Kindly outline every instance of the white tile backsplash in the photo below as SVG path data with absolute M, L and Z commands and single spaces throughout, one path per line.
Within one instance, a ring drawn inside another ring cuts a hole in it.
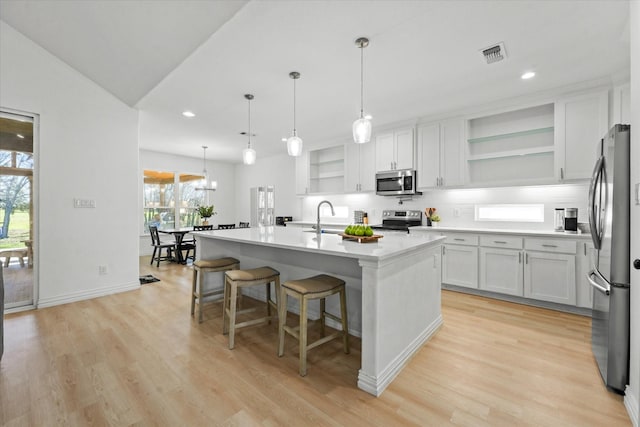
M 317 204 L 323 200 L 328 200 L 335 206 L 348 206 L 351 220 L 354 210 L 365 210 L 368 214 L 370 224 L 382 223 L 382 211 L 386 209 L 395 210 L 420 210 L 424 213 L 425 207 L 435 207 L 442 220 L 441 226 L 460 227 L 547 230 L 554 230 L 554 208 L 577 207 L 579 214 L 579 222 L 588 222 L 587 209 L 588 183 L 586 183 L 537 186 L 436 190 L 425 192 L 419 196 L 414 196 L 413 200 L 399 204 L 397 198 L 378 196 L 374 194 L 345 194 L 314 196 L 308 196 L 302 199 L 302 217 L 297 220 L 315 221 Z M 525 204 L 540 203 L 544 204 L 544 223 L 515 222 L 478 222 L 474 220 L 474 204 L 488 204 Z M 331 222 L 331 217 L 323 218 L 323 222 Z

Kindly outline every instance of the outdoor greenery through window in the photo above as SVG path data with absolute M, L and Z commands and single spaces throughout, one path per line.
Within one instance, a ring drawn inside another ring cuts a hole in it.
M 30 226 L 31 182 L 33 166 L 33 154 L 29 153 L 14 151 L 0 150 L 0 167 L 2 171 L 0 175 L 0 227 L 0 248 L 25 247 L 25 241 L 30 241 Z
M 206 203 L 204 191 L 196 190 L 202 186 L 203 176 L 190 174 L 144 170 L 144 188 L 143 192 L 144 220 L 144 232 L 147 233 L 149 225 L 155 225 L 162 229 L 167 229 L 185 227 L 190 227 L 198 223 L 199 219 L 197 212 L 197 207 Z

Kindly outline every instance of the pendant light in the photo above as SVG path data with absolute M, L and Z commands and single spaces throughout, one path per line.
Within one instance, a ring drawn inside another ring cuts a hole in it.
M 302 152 L 303 142 L 301 138 L 297 136 L 296 123 L 296 80 L 300 78 L 300 73 L 294 71 L 289 74 L 289 76 L 293 81 L 294 85 L 293 86 L 294 89 L 293 94 L 293 129 L 292 134 L 287 140 L 287 146 L 288 154 L 291 156 L 297 157 L 301 155 Z
M 353 122 L 353 137 L 355 143 L 365 143 L 369 142 L 371 138 L 372 126 L 370 119 L 364 116 L 363 101 L 363 60 L 363 49 L 369 45 L 369 40 L 364 37 L 360 37 L 355 42 L 356 46 L 360 48 L 361 52 L 361 103 L 360 118 Z
M 248 146 L 243 151 L 243 163 L 247 165 L 251 165 L 255 163 L 256 159 L 256 151 L 251 148 L 251 101 L 255 97 L 251 94 L 245 94 L 244 96 L 248 101 Z
M 202 146 L 203 150 L 203 178 L 201 182 L 202 185 L 199 187 L 194 188 L 200 191 L 216 191 L 217 187 L 217 181 L 209 181 L 209 176 L 206 167 L 206 151 L 209 146 Z M 209 187 L 207 185 L 210 183 Z

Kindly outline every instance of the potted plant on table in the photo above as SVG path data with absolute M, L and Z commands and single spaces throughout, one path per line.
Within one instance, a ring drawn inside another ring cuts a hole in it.
M 209 205 L 211 206 L 200 206 L 196 209 L 198 213 L 202 219 L 202 225 L 208 225 L 208 221 L 210 217 L 216 214 L 214 210 L 214 205 Z

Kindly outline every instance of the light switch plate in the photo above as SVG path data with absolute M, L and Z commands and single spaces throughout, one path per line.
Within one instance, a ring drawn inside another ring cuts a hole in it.
M 91 199 L 74 199 L 74 207 L 77 208 L 95 208 L 96 204 L 95 200 Z

